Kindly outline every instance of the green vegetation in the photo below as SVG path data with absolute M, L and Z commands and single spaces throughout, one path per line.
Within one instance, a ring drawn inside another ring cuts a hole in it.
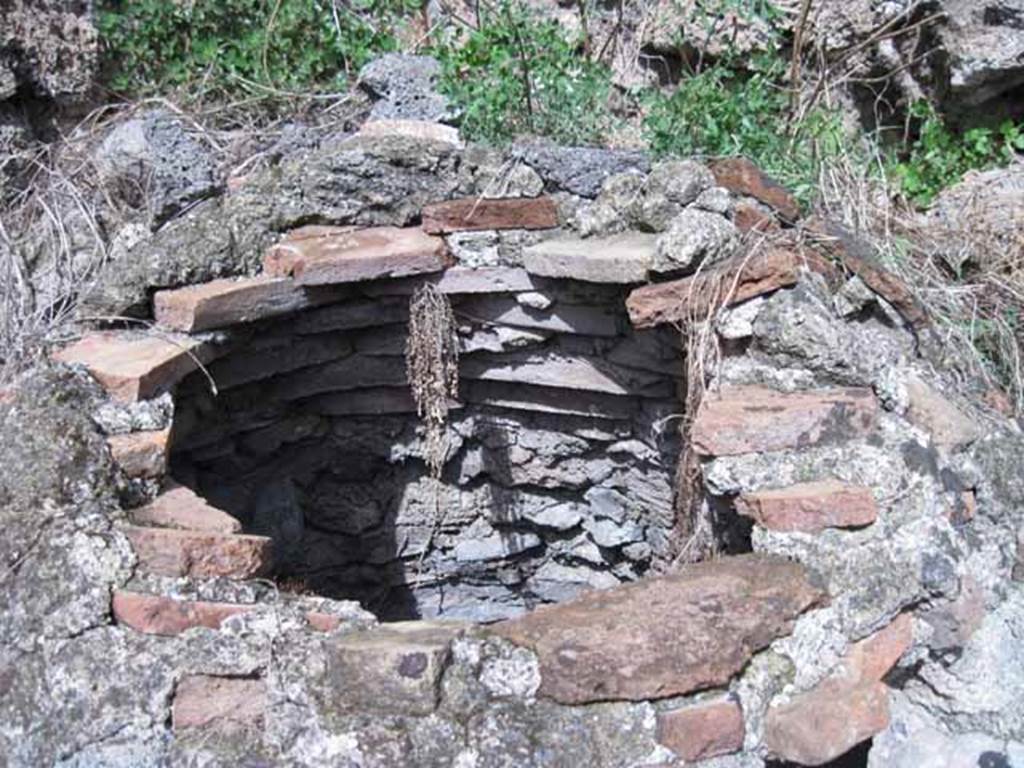
M 926 206 L 944 189 L 958 182 L 968 170 L 991 168 L 1009 163 L 1018 151 L 1024 150 L 1024 126 L 1005 121 L 995 129 L 987 127 L 972 128 L 959 135 L 946 126 L 942 119 L 927 102 L 918 102 L 911 109 L 912 116 L 921 121 L 916 140 L 911 144 L 902 161 L 893 160 L 891 170 L 904 195 L 915 205 Z
M 378 53 L 397 49 L 394 28 L 400 16 L 419 6 L 421 0 L 356 0 L 344 4 L 323 0 L 203 0 L 188 2 L 168 2 L 164 0 L 101 0 L 98 26 L 104 39 L 110 86 L 121 92 L 143 94 L 180 86 L 201 86 L 203 90 L 230 93 L 253 87 L 280 89 L 345 88 L 349 75 Z
M 594 62 L 582 54 L 583 40 L 571 38 L 556 22 L 539 20 L 521 3 L 504 0 L 489 10 L 481 8 L 482 22 L 478 29 L 462 28 L 453 37 L 437 41 L 432 52 L 442 63 L 444 72 L 441 87 L 464 111 L 462 130 L 468 139 L 499 144 L 523 134 L 545 135 L 564 143 L 600 143 L 613 122 L 607 105 L 610 86 L 608 67 Z
M 783 84 L 784 65 L 778 57 L 769 54 L 755 57 L 744 71 L 725 59 L 683 80 L 670 96 L 659 92 L 646 97 L 645 131 L 653 153 L 660 155 L 691 156 L 745 155 L 789 188 L 802 200 L 808 201 L 817 185 L 818 171 L 822 159 L 839 152 L 843 142 L 842 129 L 838 115 L 823 109 L 816 110 L 792 125 L 789 98 Z

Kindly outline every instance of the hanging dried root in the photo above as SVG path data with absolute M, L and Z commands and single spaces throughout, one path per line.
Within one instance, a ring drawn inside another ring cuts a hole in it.
M 423 421 L 426 435 L 425 458 L 432 478 L 439 479 L 446 459 L 448 444 L 446 427 L 450 400 L 458 395 L 458 343 L 453 312 L 448 299 L 432 285 L 427 284 L 417 289 L 411 300 L 410 309 L 409 334 L 406 349 L 407 376 L 417 408 L 419 418 Z
M 447 425 L 450 400 L 458 396 L 458 342 L 453 311 L 447 298 L 432 285 L 428 284 L 417 289 L 410 302 L 409 334 L 406 349 L 407 376 L 424 430 L 424 457 L 432 480 L 434 517 L 432 526 L 418 562 L 417 582 L 421 582 L 424 561 L 431 548 L 434 537 L 443 523 L 443 510 L 441 502 L 441 476 L 449 448 Z

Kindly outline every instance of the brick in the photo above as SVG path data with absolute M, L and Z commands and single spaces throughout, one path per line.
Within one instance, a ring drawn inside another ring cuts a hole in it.
M 733 216 L 733 223 L 740 232 L 773 232 L 781 229 L 778 219 L 770 213 L 766 212 L 761 206 L 749 202 L 741 201 L 735 205 Z
M 764 555 L 742 555 L 682 566 L 677 572 L 607 589 L 588 592 L 572 600 L 538 608 L 527 614 L 492 626 L 491 631 L 538 654 L 541 674 L 540 694 L 563 704 L 580 704 L 600 701 L 657 699 L 724 685 L 747 664 L 753 654 L 790 632 L 795 618 L 825 597 L 801 565 Z
M 574 279 L 586 282 L 628 284 L 646 281 L 655 256 L 657 235 L 633 232 L 599 238 L 586 238 L 566 237 L 547 240 L 524 249 L 523 256 L 525 269 L 531 274 L 545 277 Z
M 799 218 L 800 210 L 796 199 L 778 182 L 766 174 L 751 161 L 743 157 L 737 157 L 720 160 L 712 163 L 710 169 L 718 185 L 724 187 L 734 194 L 750 196 L 771 207 L 785 220 L 793 222 Z
M 391 623 L 364 631 L 347 634 L 335 640 L 327 647 L 329 680 L 337 694 L 336 707 L 357 711 L 385 711 L 389 714 L 429 715 L 437 708 L 440 694 L 439 687 L 441 676 L 449 661 L 451 641 L 465 628 L 461 623 L 436 621 L 411 621 Z
M 207 732 L 232 733 L 248 730 L 261 731 L 267 703 L 266 686 L 262 679 L 224 677 L 201 675 L 185 675 L 178 683 L 175 689 L 172 706 L 172 728 L 175 732 L 193 729 L 202 729 Z
M 274 277 L 292 276 L 300 285 L 344 284 L 383 278 L 392 278 L 441 271 L 450 264 L 443 238 L 427 234 L 417 227 L 404 228 L 384 227 L 352 231 L 345 229 L 330 229 L 321 227 L 312 232 L 306 229 L 289 234 L 282 242 L 271 248 L 264 260 L 265 272 Z
M 131 518 L 135 524 L 196 531 L 231 534 L 241 532 L 241 523 L 229 514 L 209 504 L 191 490 L 183 486 L 178 486 L 162 493 L 148 505 L 129 512 Z
M 980 424 L 971 419 L 961 410 L 918 376 L 912 374 L 905 383 L 908 399 L 907 419 L 916 426 L 928 433 L 936 445 L 946 450 L 955 451 L 973 442 L 983 436 Z
M 118 591 L 113 594 L 112 611 L 116 621 L 144 634 L 174 636 L 193 628 L 202 627 L 217 630 L 226 618 L 250 611 L 252 606 L 202 601 L 178 600 L 167 596 L 146 594 L 124 591 Z
M 151 398 L 170 390 L 184 377 L 198 368 L 199 363 L 208 363 L 222 351 L 211 345 L 190 337 L 162 334 L 158 336 L 135 333 L 98 332 L 88 334 L 80 340 L 56 353 L 54 359 L 63 363 L 84 365 L 113 398 L 129 403 Z
M 771 247 L 752 256 L 734 257 L 704 272 L 677 280 L 653 284 L 636 289 L 629 294 L 626 304 L 631 322 L 637 328 L 647 328 L 666 323 L 681 325 L 692 319 L 703 320 L 712 308 L 727 307 L 794 284 L 798 281 L 800 267 L 804 264 L 816 269 L 823 268 L 810 254 L 787 247 Z
M 149 479 L 161 478 L 167 471 L 167 446 L 170 433 L 170 428 L 162 430 L 148 431 L 109 436 L 107 440 L 113 459 L 125 474 L 132 478 Z
M 742 712 L 738 702 L 728 699 L 705 702 L 683 708 L 659 713 L 657 723 L 657 740 L 685 761 L 697 761 L 737 752 L 743 748 L 745 732 Z
M 474 197 L 425 205 L 422 211 L 422 229 L 430 234 L 444 234 L 462 231 L 517 229 L 549 229 L 559 226 L 558 212 L 554 201 L 547 197 L 502 199 Z
M 816 217 L 805 224 L 805 230 L 815 235 L 817 239 L 815 247 L 823 256 L 840 265 L 848 272 L 857 276 L 876 294 L 891 304 L 906 323 L 918 331 L 930 325 L 930 320 L 925 309 L 917 300 L 910 289 L 901 279 L 878 264 L 873 247 L 842 226 Z
M 743 494 L 736 500 L 736 509 L 740 514 L 753 519 L 756 523 L 771 530 L 787 532 L 797 531 L 814 533 L 831 527 L 836 528 L 859 527 L 869 525 L 876 520 L 878 512 L 877 505 L 869 488 L 852 485 L 833 480 L 826 480 L 799 484 L 783 488 Z
M 697 453 L 704 456 L 723 456 L 798 448 L 867 435 L 875 429 L 878 417 L 878 402 L 869 388 L 852 388 L 784 393 L 757 386 L 735 386 L 706 394 L 696 416 L 691 432 L 692 445 Z
M 912 616 L 904 614 L 873 635 L 852 645 L 835 673 L 808 691 L 798 694 L 782 705 L 770 707 L 765 719 L 765 743 L 771 753 L 778 757 L 802 765 L 822 765 L 844 754 L 889 726 L 888 688 L 880 681 L 911 645 L 913 638 Z
M 269 538 L 259 536 L 223 534 L 148 527 L 126 526 L 122 530 L 128 538 L 137 557 L 139 567 L 142 571 L 159 575 L 178 577 L 187 576 L 201 578 L 222 576 L 237 579 L 244 579 L 262 576 L 271 571 L 273 546 Z
M 347 292 L 334 286 L 302 286 L 287 278 L 259 277 L 237 279 L 220 279 L 198 285 L 172 290 L 158 291 L 154 297 L 154 313 L 157 324 L 163 327 L 188 332 L 193 332 L 230 326 L 288 314 L 343 299 L 347 296 Z

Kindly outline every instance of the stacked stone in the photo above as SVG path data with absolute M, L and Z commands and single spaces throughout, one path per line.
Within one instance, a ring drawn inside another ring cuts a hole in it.
M 674 475 L 678 452 L 671 416 L 678 413 L 682 368 L 677 334 L 670 329 L 634 331 L 628 323 L 623 300 L 633 276 L 596 271 L 589 251 L 604 256 L 605 248 L 561 238 L 557 266 L 537 247 L 506 254 L 500 265 L 451 266 L 448 243 L 467 231 L 524 242 L 536 232 L 557 233 L 558 213 L 549 197 L 529 199 L 456 200 L 425 207 L 422 228 L 347 229 L 310 226 L 293 232 L 266 255 L 266 277 L 224 281 L 156 294 L 155 315 L 162 326 L 192 332 L 231 328 L 230 352 L 184 381 L 178 392 L 172 474 L 242 521 L 246 530 L 273 538 L 279 574 L 300 577 L 320 594 L 358 598 L 384 616 L 439 615 L 488 620 L 510 616 L 536 604 L 568 599 L 585 589 L 634 580 L 667 555 L 674 516 Z M 448 460 L 439 486 L 427 476 L 416 408 L 405 376 L 410 296 L 427 281 L 452 301 L 460 347 L 459 394 L 450 411 Z M 635 276 L 651 252 L 642 248 L 610 251 Z

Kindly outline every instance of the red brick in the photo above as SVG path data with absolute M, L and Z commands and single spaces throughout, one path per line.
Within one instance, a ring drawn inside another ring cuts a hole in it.
M 167 444 L 170 433 L 169 429 L 141 432 L 110 436 L 107 440 L 113 459 L 128 476 L 135 478 L 160 478 L 165 474 L 167 466 Z
M 889 721 L 888 688 L 880 681 L 912 643 L 912 618 L 908 615 L 901 615 L 886 627 L 873 635 L 851 646 L 839 670 L 810 690 L 797 695 L 784 704 L 770 708 L 765 719 L 765 743 L 771 753 L 781 758 L 803 765 L 821 765 L 838 757 L 888 727 Z
M 724 187 L 735 194 L 751 196 L 774 209 L 785 219 L 792 222 L 797 220 L 800 215 L 799 206 L 794 197 L 778 182 L 766 174 L 751 161 L 743 157 L 737 157 L 715 161 L 710 167 L 718 185 Z
M 785 531 L 818 532 L 826 528 L 860 527 L 873 523 L 877 517 L 877 505 L 870 489 L 862 486 L 856 486 L 832 480 L 796 484 L 785 488 L 760 491 L 741 495 L 736 502 L 736 508 L 739 513 L 752 519 L 760 525 L 771 530 Z
M 198 531 L 231 534 L 241 532 L 241 523 L 229 514 L 208 504 L 205 500 L 186 487 L 180 486 L 165 491 L 149 504 L 129 512 L 134 523 L 144 525 Z
M 679 709 L 658 713 L 657 740 L 685 761 L 697 761 L 736 752 L 743 748 L 745 731 L 741 708 L 734 700 L 725 699 L 716 701 L 705 702 Z
M 180 680 L 175 689 L 172 710 L 172 728 L 176 731 L 199 728 L 219 732 L 234 732 L 247 729 L 261 730 L 267 704 L 265 682 L 259 679 L 221 677 L 202 675 L 187 675 Z
M 431 204 L 424 207 L 422 213 L 422 227 L 427 233 L 440 234 L 463 231 L 513 229 L 547 229 L 557 227 L 559 223 L 557 207 L 551 199 L 546 197 L 515 199 L 486 199 L 475 197 Z
M 737 229 L 742 232 L 756 231 L 761 232 L 777 231 L 781 228 L 779 220 L 756 204 L 742 201 L 736 204 L 733 215 L 733 222 Z
M 910 647 L 913 641 L 913 617 L 909 614 L 900 614 L 887 625 L 873 634 L 851 645 L 844 658 L 843 671 L 846 680 L 855 683 L 880 681 Z
M 113 615 L 116 621 L 144 634 L 172 636 L 180 634 L 189 629 L 200 627 L 219 629 L 223 621 L 230 617 L 251 610 L 250 606 L 226 603 L 180 600 L 165 596 L 119 591 L 114 593 L 112 604 Z
M 707 456 L 723 456 L 804 447 L 831 440 L 839 440 L 868 434 L 875 428 L 878 416 L 878 403 L 870 389 L 855 388 L 784 393 L 757 386 L 738 386 L 707 393 L 699 409 L 691 431 L 692 444 L 697 453 Z
M 403 228 L 385 227 L 353 231 L 343 228 L 319 228 L 311 230 L 304 228 L 292 233 L 269 251 L 264 260 L 265 271 L 272 276 L 280 277 L 291 276 L 301 285 L 339 284 L 436 272 L 450 265 L 443 238 L 426 234 L 419 227 Z
M 97 332 L 88 334 L 79 341 L 56 353 L 53 358 L 63 363 L 84 365 L 114 398 L 127 402 L 149 399 L 169 390 L 188 374 L 197 369 L 199 363 L 207 363 L 218 355 L 218 349 L 192 338 L 165 334 L 151 335 L 136 333 Z
M 202 578 L 222 576 L 239 579 L 253 578 L 264 575 L 272 568 L 272 543 L 269 538 L 249 535 L 231 535 L 146 527 L 126 526 L 123 530 L 130 541 L 138 559 L 139 568 L 145 572 L 174 577 L 189 576 Z
M 336 616 L 322 612 L 316 611 L 308 611 L 306 615 L 307 622 L 312 629 L 321 632 L 331 632 L 338 628 L 341 624 L 341 619 Z
M 631 292 L 627 298 L 626 304 L 631 322 L 637 328 L 646 328 L 665 323 L 684 325 L 692 319 L 702 321 L 714 309 L 730 306 L 760 295 L 793 285 L 798 281 L 800 266 L 805 265 L 817 270 L 826 269 L 820 260 L 812 254 L 786 246 L 769 248 L 751 256 L 734 257 L 704 272 L 677 280 L 643 286 Z
M 592 591 L 567 602 L 537 608 L 526 615 L 494 625 L 492 631 L 512 642 L 532 649 L 539 658 L 541 677 L 540 694 L 567 705 L 601 701 L 658 699 L 727 684 L 757 651 L 790 632 L 794 619 L 824 597 L 803 567 L 779 558 L 745 554 L 685 566 L 672 574 L 651 578 L 609 589 Z
M 914 374 L 907 379 L 906 388 L 909 402 L 906 416 L 909 421 L 929 434 L 936 445 L 944 449 L 955 450 L 977 440 L 983 433 L 980 425 L 968 416 L 933 387 Z
M 154 313 L 158 325 L 171 329 L 192 332 L 224 327 L 287 314 L 346 298 L 347 292 L 332 286 L 299 286 L 292 279 L 261 276 L 253 278 L 221 279 L 198 285 L 172 290 L 158 291 L 154 297 Z

